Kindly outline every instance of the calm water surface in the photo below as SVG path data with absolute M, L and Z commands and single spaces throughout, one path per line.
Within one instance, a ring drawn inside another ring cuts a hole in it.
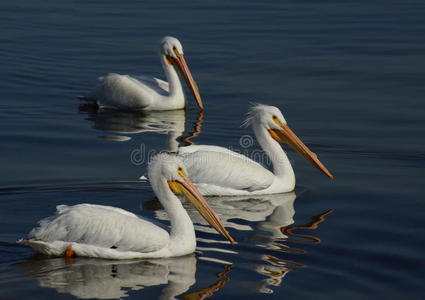
M 424 179 L 425 159 L 425 5 L 423 1 L 225 1 L 138 3 L 131 1 L 3 1 L 0 5 L 0 137 L 0 299 L 155 298 L 199 299 L 203 297 L 254 299 L 422 299 L 425 293 L 423 286 L 425 227 Z M 259 151 L 257 142 L 240 145 L 241 136 L 252 135 L 250 129 L 240 127 L 251 101 L 275 105 L 281 109 L 292 128 L 336 176 L 332 182 L 292 151 L 287 150 L 298 178 L 295 193 L 249 198 L 214 198 L 209 201 L 239 244 L 231 246 L 204 224 L 197 213 L 187 207 L 195 225 L 199 245 L 195 254 L 180 258 L 160 260 L 115 261 L 78 258 L 67 264 L 64 259 L 33 256 L 33 250 L 14 244 L 42 218 L 53 214 L 57 204 L 93 203 L 117 206 L 155 219 L 165 225 L 169 224 L 149 185 L 138 181 L 139 176 L 146 174 L 146 160 L 150 154 L 191 142 L 232 147 L 250 155 Z M 135 75 L 146 74 L 163 78 L 157 52 L 157 41 L 166 34 L 177 36 L 184 46 L 186 58 L 203 97 L 206 110 L 201 117 L 191 97 L 186 111 L 144 114 L 92 110 L 80 105 L 75 96 L 87 94 L 101 75 L 112 72 Z

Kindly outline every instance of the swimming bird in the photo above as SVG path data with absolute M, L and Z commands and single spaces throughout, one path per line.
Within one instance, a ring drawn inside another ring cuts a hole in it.
M 100 107 L 128 110 L 173 110 L 185 108 L 186 102 L 182 86 L 176 68 L 180 73 L 194 97 L 200 109 L 203 110 L 203 105 L 198 88 L 190 72 L 184 57 L 183 48 L 179 40 L 170 36 L 166 36 L 160 40 L 159 49 L 160 59 L 168 82 L 155 78 L 141 76 L 134 78 L 127 75 L 122 75 L 111 73 L 104 77 L 99 77 L 97 85 L 91 95 L 87 97 L 78 97 L 83 100 L 93 101 Z
M 245 124 L 252 127 L 257 140 L 273 164 L 273 173 L 253 160 L 241 154 L 232 151 L 223 147 L 206 145 L 193 145 L 179 148 L 177 155 L 183 160 L 189 175 L 194 183 L 203 195 L 234 195 L 267 194 L 281 193 L 293 191 L 295 187 L 295 175 L 289 160 L 286 154 L 278 142 L 285 142 L 307 160 L 333 180 L 333 176 L 319 160 L 315 154 L 297 137 L 289 127 L 281 112 L 277 107 L 259 104 L 254 106 L 249 110 Z
M 233 244 L 234 241 L 222 224 L 219 218 L 193 184 L 187 175 L 183 162 L 178 157 L 163 153 L 154 157 L 149 165 L 149 175 L 152 188 L 157 197 L 170 217 L 171 228 L 169 232 L 147 220 L 123 209 L 108 206 L 88 204 L 80 204 L 73 206 L 59 205 L 55 216 L 41 220 L 38 226 L 31 231 L 27 239 L 20 239 L 18 243 L 30 246 L 37 252 L 47 255 L 71 257 L 72 255 L 112 259 L 157 258 L 180 256 L 194 252 L 196 245 L 195 231 L 191 220 L 179 199 L 175 194 L 183 194 L 209 223 L 213 227 Z

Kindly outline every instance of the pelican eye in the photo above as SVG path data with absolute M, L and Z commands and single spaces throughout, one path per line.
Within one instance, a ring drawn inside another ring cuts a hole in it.
M 187 177 L 182 167 L 180 165 L 177 169 L 178 174 L 183 178 L 186 178 Z
M 176 46 L 173 46 L 173 51 L 178 58 L 180 55 L 180 53 L 178 51 Z
M 279 119 L 276 115 L 273 115 L 272 118 L 275 123 L 280 126 L 282 126 L 282 125 Z

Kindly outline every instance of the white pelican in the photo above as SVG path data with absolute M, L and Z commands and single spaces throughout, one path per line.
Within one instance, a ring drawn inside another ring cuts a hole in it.
M 273 173 L 258 163 L 245 156 L 222 147 L 205 145 L 193 145 L 179 148 L 177 155 L 182 158 L 190 176 L 194 183 L 203 195 L 240 195 L 281 193 L 293 191 L 295 187 L 295 175 L 287 155 L 280 146 L 278 142 L 285 142 L 306 159 L 333 180 L 333 176 L 318 159 L 316 155 L 309 150 L 288 126 L 280 110 L 276 107 L 258 104 L 252 107 L 249 111 L 245 124 L 252 126 L 255 135 L 262 148 L 267 154 L 273 165 Z
M 179 70 L 201 110 L 203 110 L 203 104 L 196 84 L 193 79 L 185 60 L 182 46 L 178 39 L 166 35 L 160 42 L 159 49 L 160 59 L 168 82 L 156 78 L 144 77 L 133 78 L 127 75 L 122 75 L 111 73 L 104 77 L 100 77 L 97 85 L 95 89 L 89 97 L 78 97 L 81 99 L 95 101 L 99 107 L 103 107 L 127 110 L 173 110 L 185 108 L 185 98 L 182 86 L 175 68 Z
M 170 217 L 171 227 L 170 233 L 147 220 L 127 211 L 115 207 L 87 204 L 81 204 L 73 206 L 59 205 L 55 216 L 41 220 L 38 227 L 34 228 L 30 233 L 28 239 L 22 239 L 17 242 L 30 246 L 37 252 L 48 255 L 69 257 L 73 255 L 114 259 L 149 258 L 161 258 L 185 255 L 194 252 L 196 245 L 195 231 L 191 220 L 181 202 L 174 193 L 183 194 L 198 210 L 202 215 L 218 232 L 225 236 L 233 245 L 234 241 L 223 226 L 220 220 L 193 184 L 188 177 L 183 163 L 178 157 L 165 154 L 159 154 L 153 158 L 149 166 L 149 173 L 152 189 Z

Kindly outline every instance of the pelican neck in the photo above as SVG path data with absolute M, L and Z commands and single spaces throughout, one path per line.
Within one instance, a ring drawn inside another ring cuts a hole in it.
M 285 152 L 277 141 L 273 139 L 265 127 L 255 126 L 254 124 L 253 129 L 257 140 L 261 147 L 266 153 L 271 161 L 273 166 L 273 171 L 274 175 L 280 178 L 295 178 L 295 175 L 286 153 Z
M 170 242 L 173 243 L 174 242 L 184 244 L 183 241 L 190 241 L 194 244 L 196 244 L 196 239 L 193 224 L 187 212 L 184 208 L 181 202 L 177 197 L 170 189 L 168 184 L 165 178 L 161 178 L 161 182 L 159 184 L 158 189 L 154 189 L 156 196 L 157 194 L 158 199 L 164 208 L 170 219 L 171 226 L 170 233 Z
M 178 73 L 176 71 L 175 67 L 170 65 L 169 64 L 165 56 L 166 55 L 160 54 L 160 58 L 166 78 L 168 83 L 169 91 L 169 96 L 172 97 L 179 96 L 183 96 L 183 90 Z

